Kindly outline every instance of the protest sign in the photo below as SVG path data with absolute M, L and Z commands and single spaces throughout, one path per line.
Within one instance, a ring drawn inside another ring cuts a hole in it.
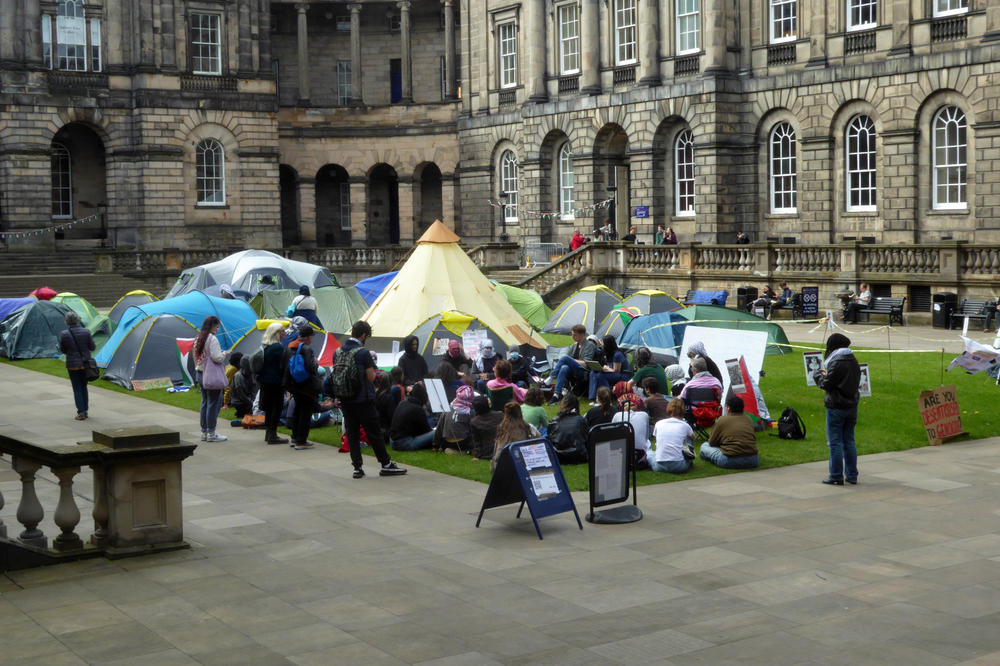
M 922 392 L 919 397 L 918 404 L 921 414 L 922 421 L 931 445 L 940 445 L 945 441 L 962 434 L 961 414 L 957 398 L 956 385 L 949 385 Z

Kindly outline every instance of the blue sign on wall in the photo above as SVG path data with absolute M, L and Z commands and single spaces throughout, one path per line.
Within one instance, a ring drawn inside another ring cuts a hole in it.
M 808 317 L 818 316 L 818 296 L 819 288 L 814 286 L 812 287 L 807 286 L 802 288 L 803 312 L 803 316 Z
M 649 218 L 649 206 L 635 206 L 634 209 L 633 217 L 638 218 Z

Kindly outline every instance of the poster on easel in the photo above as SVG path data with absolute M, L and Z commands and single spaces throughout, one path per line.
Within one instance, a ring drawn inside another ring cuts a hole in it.
M 862 364 L 859 364 L 861 375 L 860 373 L 859 390 L 859 395 L 863 398 L 872 396 L 869 366 L 866 362 Z

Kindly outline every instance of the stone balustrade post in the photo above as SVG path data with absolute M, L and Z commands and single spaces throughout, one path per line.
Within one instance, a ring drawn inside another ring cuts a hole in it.
M 37 527 L 44 517 L 44 510 L 37 496 L 34 485 L 36 472 L 41 466 L 41 464 L 17 456 L 13 458 L 13 470 L 21 476 L 22 492 L 16 515 L 17 520 L 25 528 L 18 537 L 19 542 L 45 549 L 48 545 L 48 539 L 41 530 Z
M 862 247 L 860 242 L 846 242 L 841 245 L 840 262 L 840 273 L 839 278 L 845 285 L 857 285 L 860 278 L 860 268 Z
M 772 242 L 754 244 L 753 265 L 752 270 L 754 274 L 763 278 L 766 282 L 770 283 L 774 269 L 774 264 L 775 252 Z
M 62 533 L 55 537 L 53 544 L 54 548 L 61 551 L 79 549 L 83 547 L 82 541 L 74 530 L 80 521 L 81 515 L 73 494 L 73 477 L 81 471 L 79 467 L 52 468 L 53 473 L 59 480 L 60 491 L 59 500 L 54 515 L 54 521 Z
M 108 528 L 109 512 L 107 500 L 106 479 L 105 469 L 101 466 L 94 465 L 90 467 L 93 471 L 94 499 L 92 514 L 95 524 L 95 529 L 90 539 L 91 544 L 103 548 L 108 542 Z
M 952 284 L 958 285 L 963 276 L 964 269 L 962 262 L 965 242 L 961 241 L 945 241 L 940 244 L 940 256 L 939 269 L 941 278 L 945 281 Z

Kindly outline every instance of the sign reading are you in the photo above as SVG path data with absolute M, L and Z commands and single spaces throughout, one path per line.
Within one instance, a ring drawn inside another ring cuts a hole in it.
M 963 434 L 960 409 L 957 399 L 956 385 L 948 385 L 927 391 L 921 392 L 918 402 L 923 424 L 927 433 L 930 445 L 939 445 L 947 440 Z

